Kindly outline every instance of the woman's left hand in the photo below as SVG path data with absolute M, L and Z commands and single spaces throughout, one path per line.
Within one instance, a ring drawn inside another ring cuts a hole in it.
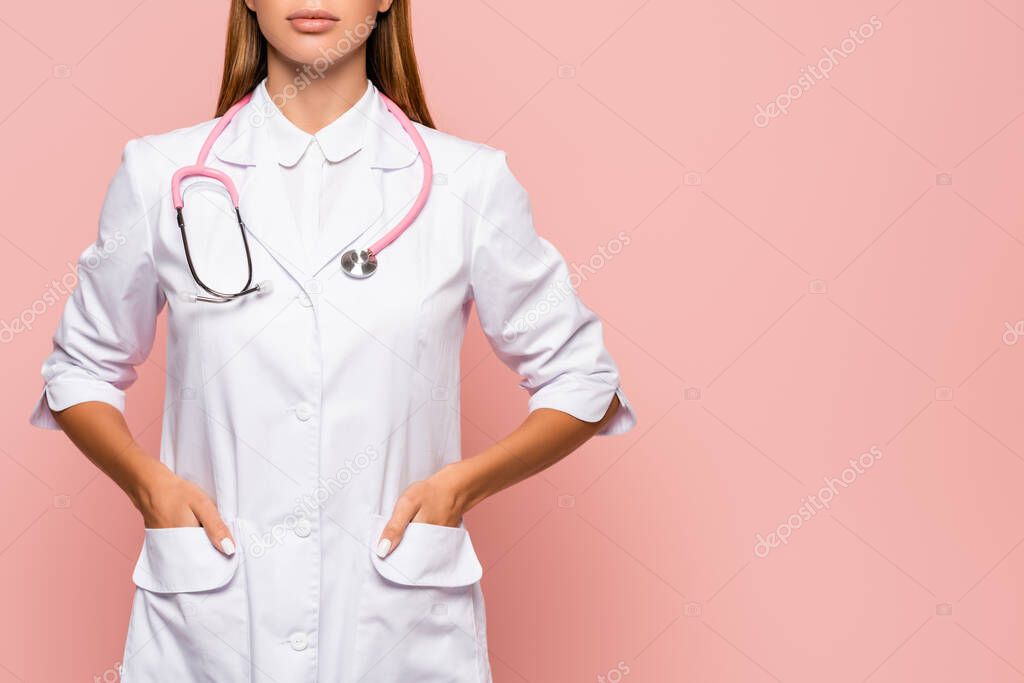
M 447 466 L 427 479 L 416 482 L 409 486 L 398 499 L 391 517 L 380 537 L 376 550 L 377 555 L 382 558 L 391 553 L 399 544 L 409 523 L 414 522 L 453 527 L 459 526 L 465 511 L 460 493 L 459 476 L 459 463 Z

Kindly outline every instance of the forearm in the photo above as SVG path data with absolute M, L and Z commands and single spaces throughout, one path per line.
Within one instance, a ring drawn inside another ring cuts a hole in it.
M 229 556 L 236 551 L 231 532 L 221 517 L 215 503 L 206 492 L 191 482 L 180 478 L 157 459 L 147 455 L 133 437 L 120 411 L 105 402 L 89 401 L 53 413 L 58 424 L 83 454 L 120 487 L 140 511 L 147 528 L 202 526 L 213 545 Z
M 120 487 L 139 508 L 152 480 L 169 472 L 159 461 L 147 455 L 133 437 L 121 412 L 109 404 L 90 400 L 53 413 L 55 419 L 65 433 L 84 455 Z
M 596 434 L 614 416 L 620 405 L 618 397 L 614 396 L 604 416 L 598 422 L 585 422 L 559 410 L 541 409 L 533 411 L 515 431 L 474 457 L 461 461 L 451 470 L 459 508 L 466 512 L 486 498 L 550 467 L 568 455 Z

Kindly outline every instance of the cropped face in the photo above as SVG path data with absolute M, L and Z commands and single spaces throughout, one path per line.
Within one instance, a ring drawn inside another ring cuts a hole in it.
M 289 61 L 318 68 L 327 68 L 360 48 L 372 32 L 377 14 L 388 10 L 394 0 L 246 0 L 247 7 L 256 13 L 260 29 L 272 48 Z

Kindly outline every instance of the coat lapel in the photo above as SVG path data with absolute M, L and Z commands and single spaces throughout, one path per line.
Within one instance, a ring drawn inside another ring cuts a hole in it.
M 261 125 L 266 120 L 252 101 L 237 113 L 235 119 L 214 146 L 213 152 L 227 173 L 236 180 L 239 192 L 240 211 L 248 233 L 267 250 L 274 259 L 294 278 L 300 283 L 309 278 L 312 273 L 281 177 L 279 165 L 272 157 L 265 127 Z
M 415 164 L 418 154 L 412 141 L 375 92 L 366 112 L 368 118 L 364 146 L 354 161 L 358 164 L 349 188 L 336 188 L 339 195 L 331 214 L 325 222 L 312 265 L 313 271 L 317 272 L 337 259 L 340 253 L 350 248 L 365 249 L 379 236 L 399 222 L 413 201 L 420 186 L 419 165 Z M 410 195 L 407 186 L 415 188 Z
M 247 180 L 240 192 L 240 210 L 247 229 L 255 238 L 291 276 L 301 283 L 312 275 L 309 261 L 281 176 L 279 164 L 271 159 L 260 159 L 256 165 L 246 171 Z
M 384 216 L 384 206 L 381 191 L 381 171 L 364 162 L 359 164 L 354 170 L 349 188 L 328 188 L 324 190 L 339 193 L 330 213 L 322 224 L 322 230 L 314 252 L 311 270 L 316 273 L 336 259 L 339 254 L 351 247 L 361 249 L 369 245 L 355 244 L 362 236 L 373 234 L 379 226 Z

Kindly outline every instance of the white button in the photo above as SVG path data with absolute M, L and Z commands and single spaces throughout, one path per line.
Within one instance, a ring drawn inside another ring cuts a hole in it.
M 311 280 L 304 283 L 305 290 L 311 294 L 318 294 L 322 292 L 322 285 L 320 281 L 316 280 Z
M 308 639 L 305 633 L 295 633 L 288 639 L 293 650 L 298 651 L 304 651 L 308 646 Z
M 303 518 L 298 521 L 294 529 L 294 533 L 301 538 L 306 538 L 311 534 L 312 528 L 311 524 L 308 520 Z
M 312 407 L 307 404 L 303 403 L 298 405 L 295 409 L 295 414 L 297 419 L 301 421 L 308 421 L 312 417 L 313 413 Z

